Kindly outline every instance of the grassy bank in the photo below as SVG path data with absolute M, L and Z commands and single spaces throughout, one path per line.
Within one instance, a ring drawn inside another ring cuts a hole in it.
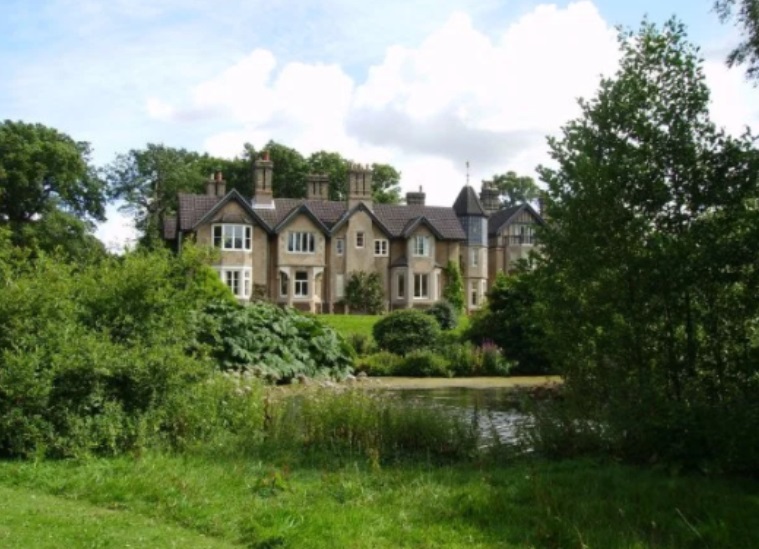
M 372 329 L 374 325 L 381 317 L 380 315 L 338 315 L 327 314 L 318 316 L 319 319 L 339 332 L 346 338 L 353 334 L 357 334 L 372 338 Z
M 520 462 L 507 465 L 481 464 L 446 466 L 401 463 L 380 468 L 361 461 L 324 461 L 310 466 L 281 457 L 260 458 L 147 455 L 137 458 L 100 459 L 81 462 L 0 462 L 0 506 L 4 517 L 0 537 L 3 547 L 45 547 L 44 539 L 54 539 L 60 547 L 104 546 L 104 539 L 122 547 L 139 540 L 152 547 L 173 547 L 180 538 L 184 546 L 305 547 L 416 547 L 599 548 L 759 547 L 759 530 L 754 523 L 759 509 L 759 484 L 753 482 L 692 477 L 670 477 L 663 473 L 589 462 Z

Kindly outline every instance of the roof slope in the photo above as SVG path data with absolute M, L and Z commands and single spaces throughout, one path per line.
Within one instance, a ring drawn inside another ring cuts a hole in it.
M 475 191 L 470 185 L 466 185 L 462 189 L 455 201 L 453 207 L 455 214 L 460 217 L 469 216 L 475 216 L 488 217 Z
M 496 235 L 500 229 L 519 213 L 524 210 L 529 212 L 536 219 L 538 223 L 542 225 L 544 222 L 543 218 L 528 204 L 524 203 L 525 204 L 516 205 L 493 212 L 488 220 L 488 235 Z

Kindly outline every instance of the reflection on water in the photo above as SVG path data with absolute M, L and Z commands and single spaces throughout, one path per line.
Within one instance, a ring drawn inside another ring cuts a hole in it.
M 400 399 L 414 401 L 457 413 L 466 414 L 467 419 L 476 422 L 484 444 L 488 445 L 498 442 L 508 444 L 516 443 L 517 428 L 528 420 L 528 416 L 520 410 L 520 396 L 511 388 L 477 388 L 445 387 L 443 388 L 417 389 L 383 389 Z

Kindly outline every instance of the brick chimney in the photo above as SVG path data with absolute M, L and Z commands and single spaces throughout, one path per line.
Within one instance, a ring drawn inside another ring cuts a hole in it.
M 325 174 L 309 174 L 307 177 L 307 199 L 312 200 L 329 200 L 329 177 Z
M 270 160 L 269 151 L 264 150 L 260 158 L 256 159 L 254 163 L 254 195 L 252 205 L 255 208 L 263 208 L 274 209 L 272 181 L 273 183 L 273 162 Z
M 226 195 L 226 182 L 223 178 L 222 170 L 221 172 L 220 170 L 215 172 L 215 176 L 214 176 L 216 191 L 216 195 L 220 197 Z
M 418 192 L 407 192 L 406 197 L 406 201 L 407 205 L 423 206 L 425 205 L 426 195 L 423 190 L 421 185 Z
M 500 194 L 492 181 L 482 181 L 482 186 L 480 194 L 480 201 L 485 211 L 489 214 L 499 210 L 501 206 L 500 199 Z
M 372 171 L 370 166 L 363 166 L 359 164 L 350 164 L 348 172 L 348 208 L 350 209 L 363 202 L 370 210 L 372 207 Z

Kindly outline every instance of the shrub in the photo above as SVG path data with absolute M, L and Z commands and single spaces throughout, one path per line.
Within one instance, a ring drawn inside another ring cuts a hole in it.
M 401 368 L 403 361 L 403 357 L 387 351 L 380 352 L 360 358 L 356 362 L 356 371 L 363 372 L 371 376 L 388 376 L 397 375 Z
M 452 377 L 453 375 L 449 362 L 442 356 L 429 350 L 418 350 L 408 353 L 404 358 L 399 366 L 398 375 L 420 377 Z
M 391 351 L 400 355 L 404 355 L 414 350 L 432 347 L 436 344 L 440 333 L 440 328 L 436 320 L 423 312 L 411 309 L 405 309 L 392 312 L 377 322 L 373 328 L 374 339 L 381 349 Z
M 459 313 L 463 311 L 465 306 L 465 297 L 462 277 L 460 268 L 458 263 L 454 261 L 449 261 L 445 269 L 446 277 L 446 284 L 443 293 L 443 298 L 453 305 L 455 311 Z
M 210 346 L 212 354 L 222 369 L 241 372 L 249 371 L 260 377 L 279 382 L 288 382 L 298 375 L 310 377 L 329 376 L 340 379 L 351 373 L 354 355 L 350 346 L 342 336 L 313 316 L 301 314 L 293 309 L 285 309 L 263 302 L 257 302 L 245 307 L 224 302 L 212 303 L 205 311 L 204 325 L 200 337 L 201 341 Z
M 344 301 L 351 311 L 366 314 L 381 314 L 385 308 L 385 299 L 383 286 L 381 278 L 377 272 L 368 273 L 361 271 L 350 273 L 346 284 Z
M 347 338 L 349 344 L 350 344 L 356 355 L 361 356 L 365 356 L 371 354 L 374 349 L 374 343 L 371 337 L 366 334 L 358 333 L 350 333 Z
M 435 303 L 433 306 L 426 310 L 426 313 L 435 318 L 442 330 L 446 331 L 456 329 L 458 322 L 458 314 L 455 307 L 449 302 L 445 300 L 442 300 Z
M 476 347 L 469 342 L 461 342 L 453 340 L 440 346 L 439 352 L 447 361 L 453 374 L 461 377 L 474 375 L 480 368 L 481 356 Z

